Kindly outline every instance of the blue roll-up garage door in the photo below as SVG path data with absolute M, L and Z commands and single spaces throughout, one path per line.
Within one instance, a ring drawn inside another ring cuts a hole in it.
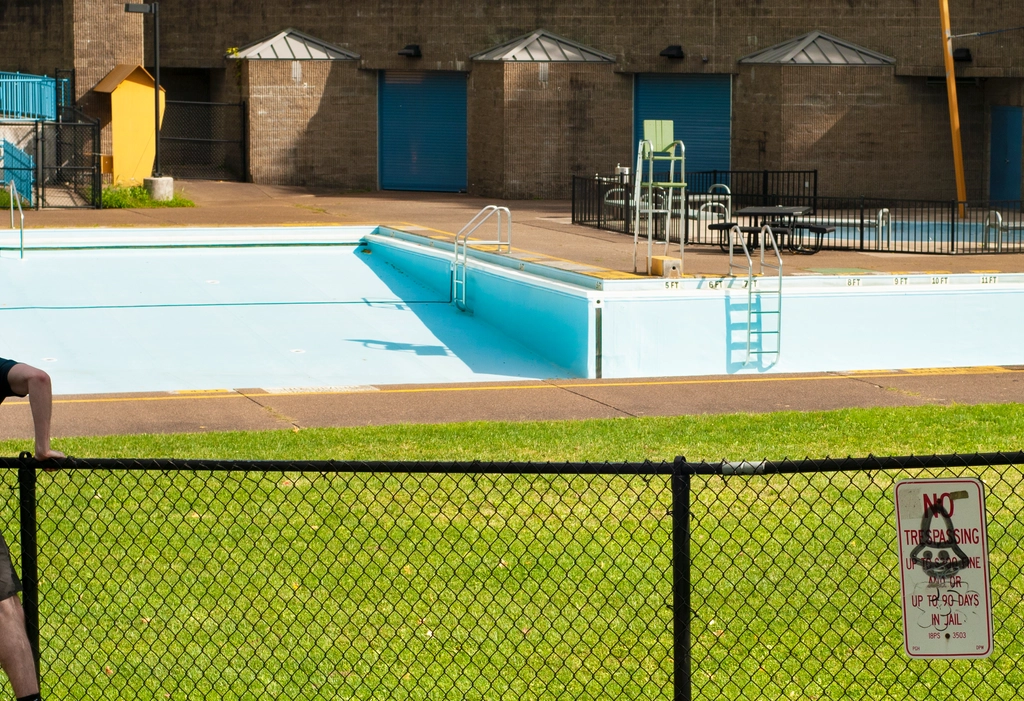
M 673 120 L 675 138 L 684 142 L 686 156 L 686 168 L 688 172 L 730 169 L 731 129 L 731 81 L 728 75 L 637 74 L 635 84 L 634 107 L 634 149 L 643 135 L 643 120 Z
M 441 72 L 385 71 L 379 75 L 379 134 L 380 184 L 382 189 L 430 191 L 465 191 L 467 182 L 467 129 L 466 108 L 467 82 L 465 73 Z

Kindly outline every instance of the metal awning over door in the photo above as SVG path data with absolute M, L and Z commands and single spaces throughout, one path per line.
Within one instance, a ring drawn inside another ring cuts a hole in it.
M 379 79 L 379 138 L 380 188 L 389 190 L 443 191 L 454 192 L 464 191 L 467 186 L 467 80 L 465 72 L 383 71 Z

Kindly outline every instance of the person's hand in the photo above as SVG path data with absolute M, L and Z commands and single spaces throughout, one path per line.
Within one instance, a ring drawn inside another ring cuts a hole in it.
M 38 451 L 35 456 L 36 461 L 44 461 L 52 459 L 57 460 L 63 459 L 66 457 L 64 453 L 53 449 L 48 449 L 45 451 Z

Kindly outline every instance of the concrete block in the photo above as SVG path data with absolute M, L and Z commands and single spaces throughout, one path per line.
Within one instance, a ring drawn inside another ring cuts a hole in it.
M 682 275 L 682 262 L 679 258 L 668 256 L 652 256 L 651 272 L 652 276 L 664 278 L 680 278 Z
M 172 199 L 174 194 L 173 183 L 173 178 L 169 176 L 157 177 L 144 178 L 144 187 L 149 194 L 151 199 L 155 201 L 168 201 Z

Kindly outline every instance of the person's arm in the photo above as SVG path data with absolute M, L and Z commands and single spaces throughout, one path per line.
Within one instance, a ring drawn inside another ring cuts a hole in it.
M 66 457 L 62 452 L 54 450 L 50 447 L 50 436 L 52 405 L 52 396 L 51 379 L 46 372 L 23 363 L 18 363 L 11 368 L 8 375 L 8 382 L 12 390 L 20 396 L 28 396 L 34 425 L 35 443 L 35 456 L 36 460 L 58 459 Z

